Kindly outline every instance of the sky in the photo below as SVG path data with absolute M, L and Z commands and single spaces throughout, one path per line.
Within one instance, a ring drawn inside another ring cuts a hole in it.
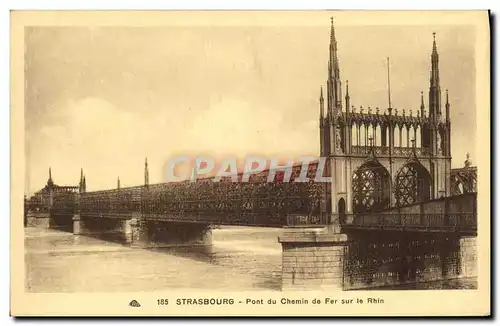
M 50 165 L 55 183 L 62 185 L 77 185 L 82 167 L 87 178 L 87 191 L 114 188 L 119 175 L 122 187 L 143 184 L 144 161 L 147 156 L 151 183 L 163 182 L 165 161 L 176 155 L 198 155 L 209 154 L 217 157 L 253 155 L 291 157 L 319 154 L 318 114 L 320 86 L 326 87 L 330 22 L 326 18 L 324 26 L 211 26 L 119 27 L 30 27 L 25 29 L 25 117 L 27 168 L 26 190 L 30 193 L 44 187 Z M 424 91 L 425 102 L 427 106 L 432 35 L 435 31 L 440 61 L 440 77 L 444 104 L 445 89 L 449 89 L 452 127 L 452 167 L 461 167 L 468 151 L 474 163 L 476 129 L 475 122 L 475 95 L 474 28 L 466 25 L 412 26 L 340 26 L 336 27 L 341 79 L 349 81 L 351 104 L 357 107 L 387 108 L 387 56 L 391 61 L 391 95 L 393 108 L 417 111 L 420 105 L 420 92 Z

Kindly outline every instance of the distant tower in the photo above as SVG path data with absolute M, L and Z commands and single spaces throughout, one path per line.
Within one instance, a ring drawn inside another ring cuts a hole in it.
M 81 172 L 79 186 L 79 191 L 80 193 L 84 193 L 86 191 L 85 178 L 83 170 L 83 168 L 81 168 Z
M 54 184 L 51 173 L 51 167 L 49 167 L 49 177 L 47 182 L 47 186 L 52 187 L 54 186 Z
M 53 204 L 54 192 L 54 187 L 55 185 L 53 181 L 51 172 L 51 168 L 49 165 L 49 176 L 48 178 L 46 187 L 47 191 L 47 198 L 42 200 L 44 201 L 44 205 L 46 205 L 48 209 L 52 209 L 51 208 Z
M 120 179 L 118 175 L 117 182 L 117 189 L 120 189 Z
M 149 172 L 147 158 L 145 160 L 144 180 L 144 185 L 147 186 L 149 185 Z

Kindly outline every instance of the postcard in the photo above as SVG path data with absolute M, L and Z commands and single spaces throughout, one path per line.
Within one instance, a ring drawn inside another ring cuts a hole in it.
M 18 316 L 484 316 L 490 315 L 490 44 L 488 11 L 318 11 L 11 11 L 11 315 Z

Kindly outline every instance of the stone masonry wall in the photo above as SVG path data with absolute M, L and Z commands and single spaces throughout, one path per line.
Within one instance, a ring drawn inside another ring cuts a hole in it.
M 282 255 L 282 280 L 284 288 L 320 288 L 324 287 L 342 289 L 344 247 L 335 244 L 325 243 L 284 243 Z
M 478 277 L 477 268 L 477 237 L 465 237 L 460 239 L 460 276 L 465 277 Z

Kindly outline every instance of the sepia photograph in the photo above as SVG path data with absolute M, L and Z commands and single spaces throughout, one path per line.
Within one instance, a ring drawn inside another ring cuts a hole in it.
M 16 193 L 22 202 L 11 218 L 12 243 L 18 262 L 12 269 L 21 286 L 15 290 L 39 300 L 48 294 L 68 297 L 142 293 L 156 293 L 150 300 L 128 294 L 122 307 L 132 315 L 147 306 L 173 309 L 210 308 L 223 315 L 221 306 L 261 310 L 274 309 L 325 309 L 311 314 L 336 314 L 345 305 L 347 313 L 373 305 L 387 313 L 399 296 L 429 298 L 445 295 L 463 305 L 471 295 L 484 301 L 474 311 L 487 313 L 489 294 L 489 152 L 481 147 L 489 147 L 489 65 L 489 25 L 487 12 L 395 12 L 389 13 L 323 11 L 305 12 L 161 12 L 123 13 L 123 20 L 105 20 L 120 13 L 64 13 L 15 15 L 18 49 L 13 74 L 19 73 L 15 87 L 19 98 L 12 110 L 16 156 L 25 169 L 17 168 Z M 45 301 L 49 314 L 73 314 L 54 307 Z M 312 292 L 325 293 L 321 296 L 307 296 Z

